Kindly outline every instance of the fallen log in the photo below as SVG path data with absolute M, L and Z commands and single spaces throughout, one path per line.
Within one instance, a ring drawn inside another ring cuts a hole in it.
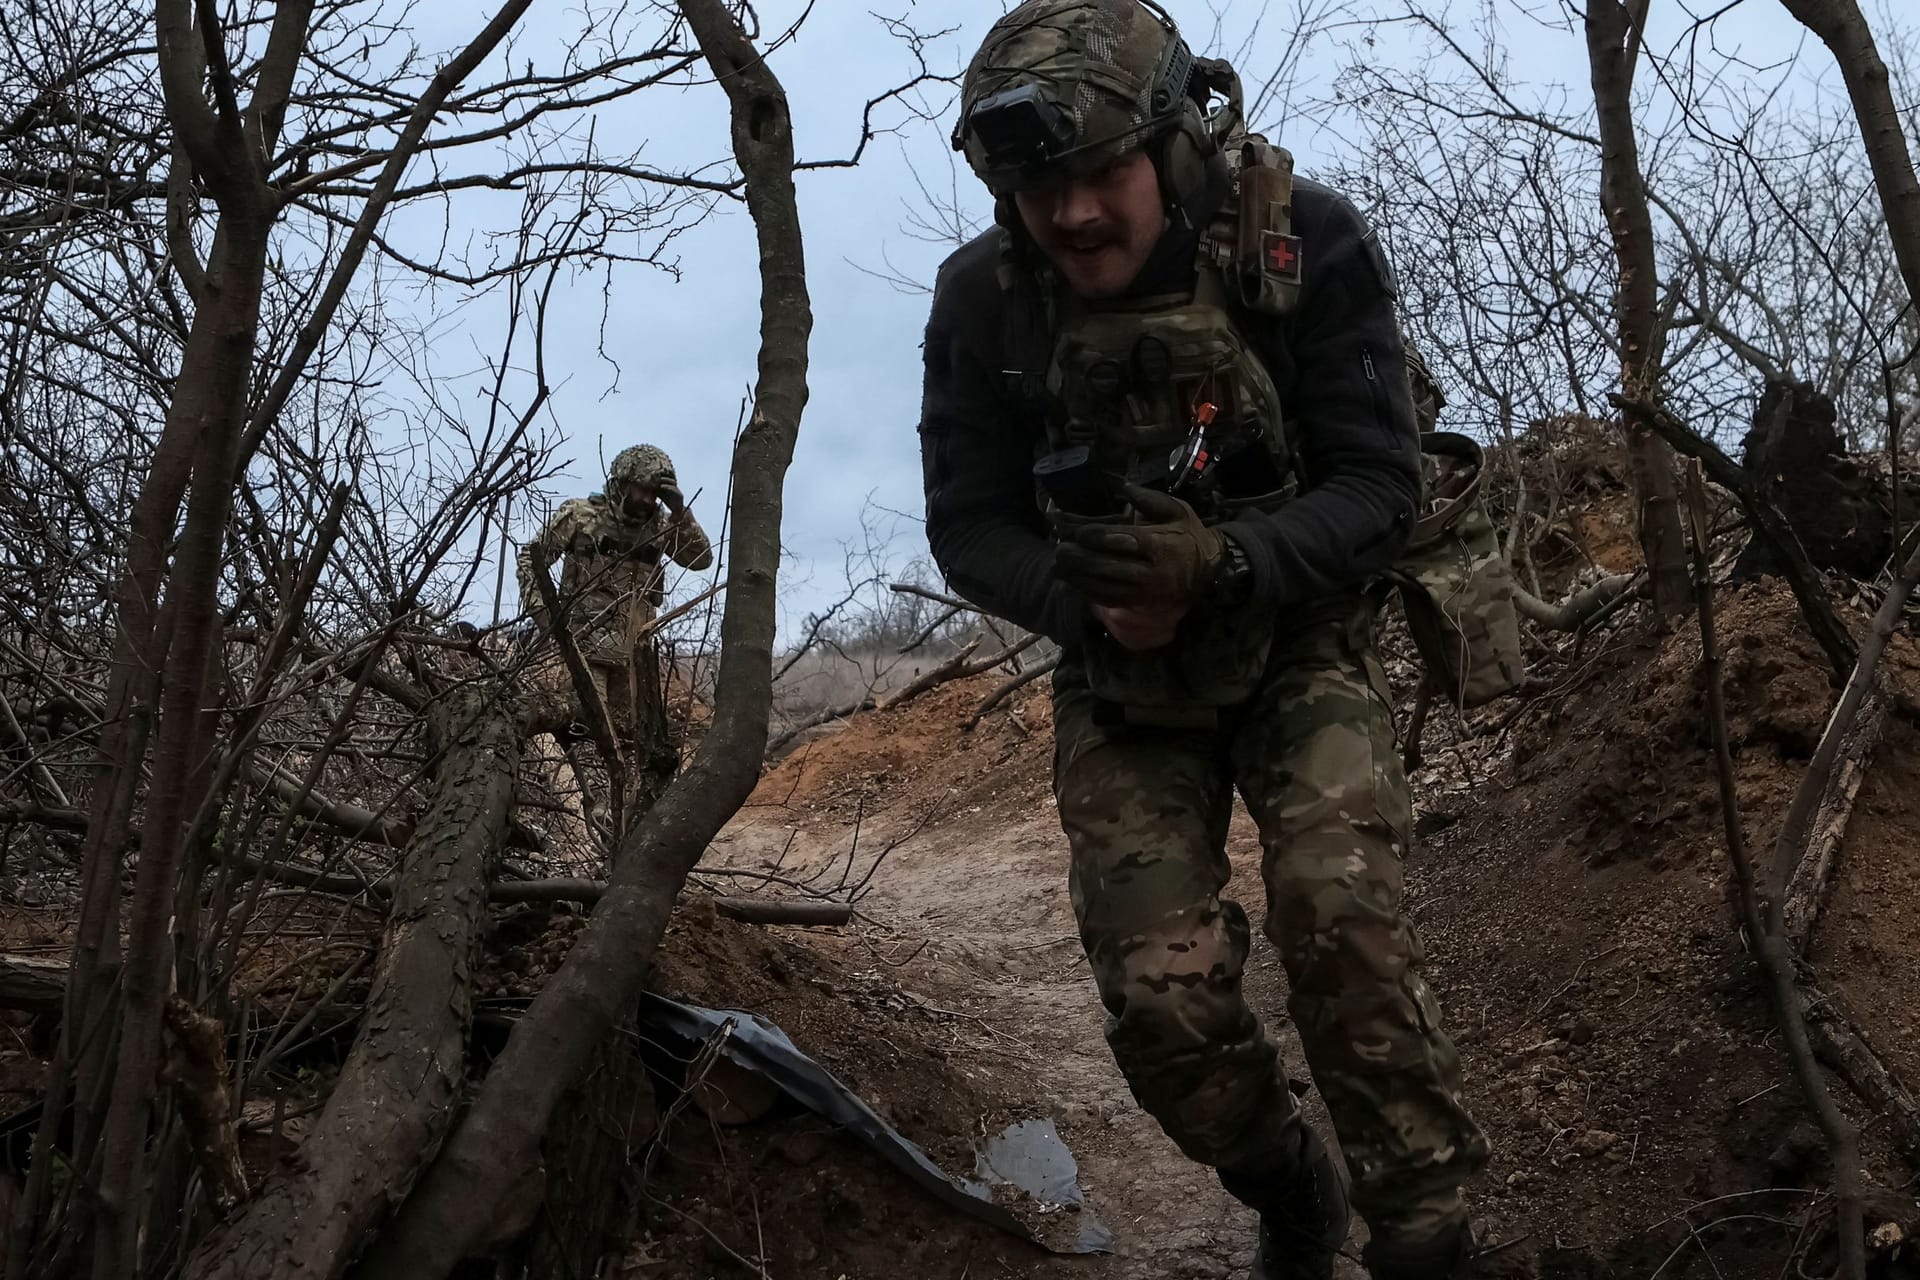
M 1840 1076 L 1855 1094 L 1887 1120 L 1895 1145 L 1913 1169 L 1920 1169 L 1920 1104 L 1883 1058 L 1872 1047 L 1865 1036 L 1829 996 L 1804 983 L 1799 988 L 1801 1008 L 1817 1056 Z
M 1609 575 L 1557 603 L 1547 602 L 1518 587 L 1514 588 L 1513 601 L 1518 612 L 1538 625 L 1553 630 L 1578 631 L 1616 602 L 1641 578 L 1641 573 Z
M 718 914 L 741 922 L 766 925 L 825 926 L 844 926 L 852 920 L 853 907 L 847 902 L 763 899 L 747 897 L 719 897 L 712 901 Z
M 183 1273 L 197 1280 L 292 1276 L 332 1278 L 342 1276 L 372 1230 L 399 1205 L 445 1135 L 465 1072 L 465 1052 L 472 1005 L 470 978 L 484 917 L 486 861 L 503 844 L 515 797 L 518 733 L 507 702 L 479 685 L 437 707 L 431 727 L 446 752 L 430 808 L 415 830 L 392 890 L 392 902 L 372 991 L 348 1062 L 295 1163 L 199 1245 Z
M 892 693 L 875 701 L 874 710 L 887 710 L 899 706 L 941 683 L 961 676 L 974 652 L 982 642 L 983 636 L 977 635 L 951 656 Z
M 712 905 L 720 915 L 746 923 L 769 925 L 834 926 L 849 924 L 853 914 L 852 904 L 822 899 L 777 899 L 742 896 L 713 897 Z M 552 879 L 544 880 L 499 882 L 488 886 L 488 899 L 496 903 L 529 904 L 568 902 L 593 905 L 607 892 L 607 882 L 587 879 Z
M 1805 848 L 1792 869 L 1782 910 L 1789 939 L 1798 953 L 1805 955 L 1811 943 L 1813 929 L 1825 904 L 1827 889 L 1855 802 L 1885 724 L 1887 704 L 1877 693 L 1869 695 L 1857 718 L 1843 730 L 1808 831 Z
M 954 680 L 970 678 L 996 669 L 1011 662 L 1019 655 L 1038 641 L 1039 635 L 1029 633 L 997 652 L 980 659 L 968 660 L 982 637 L 978 637 L 947 662 L 879 702 L 876 709 L 884 711 L 896 708 L 939 684 Z
M 827 708 L 812 714 L 771 739 L 766 747 L 766 754 L 770 756 L 807 731 L 862 712 L 876 709 L 876 700 L 871 696 L 865 696 L 859 699 Z
M 0 1008 L 37 1013 L 60 1013 L 64 999 L 69 963 L 63 959 L 17 956 L 0 956 Z
M 1874 617 L 1781 828 L 1774 851 L 1771 894 L 1785 912 L 1794 907 L 1794 885 L 1800 887 L 1797 913 L 1786 918 L 1785 934 L 1796 950 L 1803 953 L 1825 895 L 1825 884 L 1868 759 L 1881 731 L 1883 699 L 1878 692 L 1876 666 L 1901 618 L 1907 601 L 1920 579 L 1920 546 L 1916 546 L 1900 569 Z

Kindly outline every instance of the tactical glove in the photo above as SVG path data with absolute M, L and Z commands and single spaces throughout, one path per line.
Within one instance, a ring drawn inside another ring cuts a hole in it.
M 1177 497 L 1129 484 L 1124 492 L 1141 524 L 1083 524 L 1057 549 L 1055 574 L 1095 604 L 1142 609 L 1178 610 L 1192 605 L 1209 591 L 1226 557 L 1224 537 L 1205 525 L 1191 506 Z
M 675 482 L 670 479 L 660 483 L 656 490 L 656 496 L 667 508 L 671 514 L 678 515 L 685 507 L 685 497 Z

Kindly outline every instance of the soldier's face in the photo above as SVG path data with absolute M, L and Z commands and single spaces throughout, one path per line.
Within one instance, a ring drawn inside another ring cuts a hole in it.
M 1140 273 L 1167 225 L 1156 169 L 1144 150 L 1125 153 L 1091 175 L 1016 193 L 1015 203 L 1024 227 L 1076 294 L 1087 299 L 1109 298 L 1124 292 Z
M 623 492 L 623 510 L 631 517 L 647 517 L 654 514 L 658 505 L 657 495 L 653 487 L 640 481 L 628 481 Z

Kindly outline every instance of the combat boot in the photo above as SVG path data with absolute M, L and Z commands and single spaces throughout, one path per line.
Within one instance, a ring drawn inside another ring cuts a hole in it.
M 1482 1246 L 1476 1243 L 1469 1225 L 1463 1222 L 1458 1227 L 1438 1237 L 1422 1241 L 1381 1238 L 1369 1242 L 1362 1254 L 1371 1280 L 1534 1280 L 1538 1275 L 1537 1265 L 1530 1252 L 1516 1245 Z
M 1286 1163 L 1258 1176 L 1220 1171 L 1220 1179 L 1228 1191 L 1261 1214 L 1259 1245 L 1250 1280 L 1332 1280 L 1334 1260 L 1346 1239 L 1350 1218 L 1346 1186 L 1331 1154 L 1316 1134 L 1302 1122 L 1298 1148 Z

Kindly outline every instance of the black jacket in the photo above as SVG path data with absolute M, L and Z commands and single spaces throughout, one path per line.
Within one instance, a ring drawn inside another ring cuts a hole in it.
M 1297 446 L 1302 493 L 1276 512 L 1248 514 L 1220 527 L 1244 549 L 1253 571 L 1252 607 L 1276 608 L 1351 587 L 1387 564 L 1402 549 L 1411 530 L 1420 488 L 1418 436 L 1388 267 L 1365 221 L 1351 203 L 1323 185 L 1296 181 L 1293 230 L 1302 240 L 1302 289 L 1297 309 L 1284 323 L 1250 328 L 1272 373 Z M 1053 577 L 1054 547 L 1030 468 L 1047 446 L 1038 408 L 1014 396 L 1006 378 L 1009 296 L 997 281 L 1005 233 L 996 228 L 959 249 L 940 269 L 924 346 L 925 377 L 920 428 L 929 544 L 952 590 L 989 612 L 1069 645 L 1083 641 L 1094 622 L 1085 601 Z

